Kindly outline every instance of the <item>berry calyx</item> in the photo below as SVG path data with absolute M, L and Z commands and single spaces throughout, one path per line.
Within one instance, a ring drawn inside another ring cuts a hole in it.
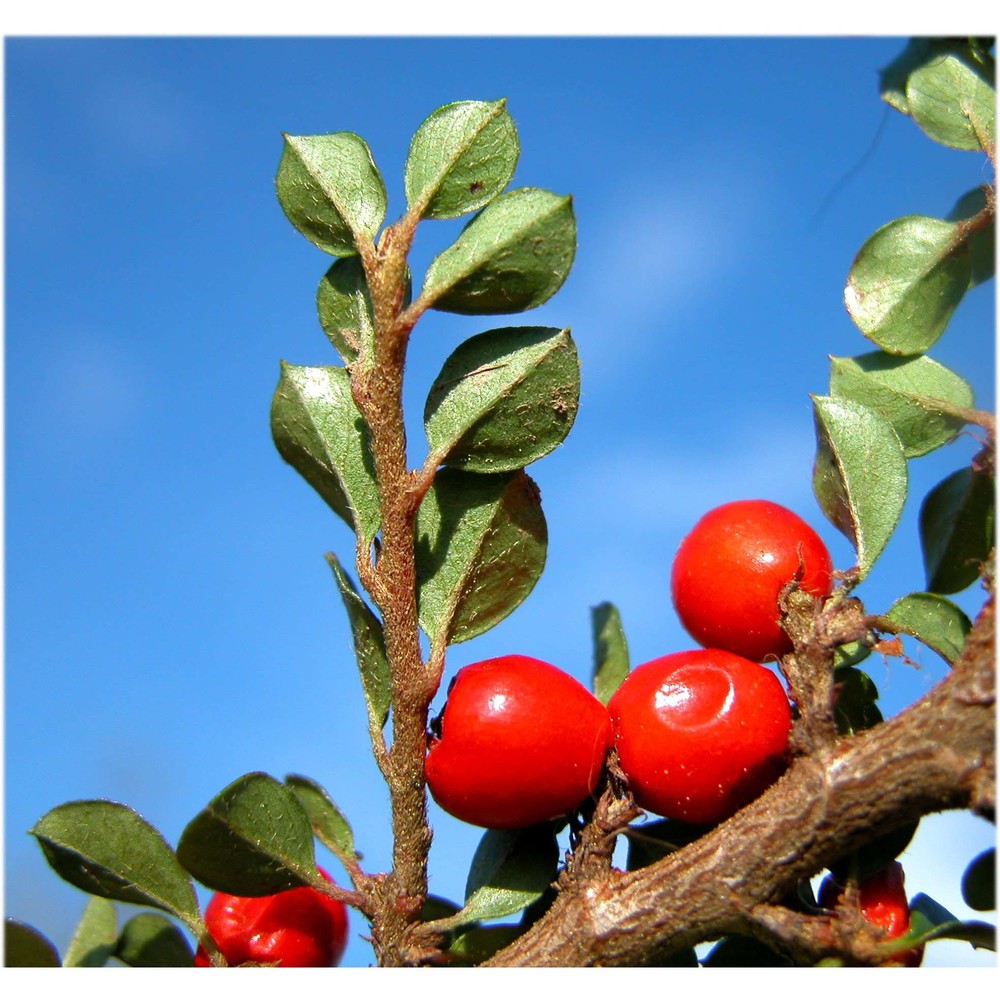
M 794 579 L 800 588 L 817 597 L 827 597 L 832 591 L 832 560 L 822 539 L 803 519 L 785 507 L 765 500 L 742 500 L 723 504 L 704 515 L 680 544 L 673 566 L 671 584 L 674 606 L 686 630 L 702 646 L 727 650 L 757 662 L 789 652 L 793 645 L 780 624 L 779 596 Z
M 904 870 L 898 861 L 893 861 L 884 868 L 857 883 L 856 905 L 864 921 L 873 926 L 883 930 L 887 939 L 899 938 L 908 932 L 910 924 L 910 910 L 905 888 Z M 850 896 L 845 885 L 830 874 L 821 885 L 818 897 L 819 905 L 827 909 L 836 910 L 843 907 Z M 916 967 L 922 963 L 923 945 L 891 955 L 886 964 Z
M 219 892 L 213 895 L 205 910 L 206 927 L 229 965 L 264 964 L 285 967 L 329 967 L 338 965 L 346 946 L 348 931 L 347 909 L 344 904 L 308 886 L 304 886 L 261 897 L 242 897 Z M 205 967 L 211 964 L 206 950 L 200 945 L 195 956 L 195 965 Z M 325 880 L 332 881 L 326 871 L 318 870 Z
M 703 649 L 665 655 L 633 669 L 607 704 L 615 728 L 618 757 L 637 805 L 665 817 L 700 824 L 713 824 L 728 817 L 756 797 L 780 776 L 786 765 L 792 714 L 784 688 L 774 673 L 762 665 L 723 650 Z
M 570 813 L 593 793 L 614 737 L 607 709 L 576 679 L 549 663 L 524 655 L 508 655 L 468 665 L 457 672 L 440 719 L 440 736 L 431 738 L 426 759 L 426 780 L 433 798 L 446 812 L 473 825 L 497 829 L 517 828 L 534 825 Z

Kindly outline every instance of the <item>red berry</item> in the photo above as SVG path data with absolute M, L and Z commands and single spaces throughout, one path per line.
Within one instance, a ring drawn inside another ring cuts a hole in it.
M 230 966 L 247 963 L 274 964 L 283 967 L 328 967 L 337 965 L 346 947 L 348 931 L 347 909 L 344 904 L 306 886 L 283 891 L 273 895 L 261 897 L 241 897 L 219 892 L 213 895 L 205 911 L 206 927 Z M 196 966 L 210 966 L 210 960 L 203 946 L 199 946 L 195 959 Z M 327 873 L 320 868 L 320 874 L 328 881 L 332 881 Z
M 662 656 L 636 668 L 625 679 L 607 705 L 615 727 L 619 761 L 637 805 L 669 818 L 707 824 L 719 822 L 759 795 L 784 771 L 791 727 L 791 709 L 782 684 L 768 668 L 723 650 L 702 649 Z
M 427 784 L 436 802 L 451 815 L 474 825 L 496 829 L 526 827 L 564 815 L 579 806 L 594 791 L 613 738 L 608 710 L 576 679 L 554 666 L 529 656 L 509 655 L 465 666 L 457 673 L 440 720 L 440 737 L 431 739 L 426 761 Z
M 888 939 L 900 937 L 908 931 L 910 923 L 910 910 L 906 894 L 903 867 L 898 861 L 893 861 L 883 869 L 858 883 L 858 905 L 863 919 L 870 924 L 883 929 Z M 830 874 L 821 885 L 818 900 L 821 907 L 835 910 L 840 904 L 846 892 L 845 886 Z M 894 955 L 891 962 L 909 967 L 920 966 L 923 956 L 923 945 Z
M 683 625 L 695 640 L 705 647 L 724 649 L 755 661 L 790 652 L 792 643 L 780 625 L 779 594 L 795 578 L 803 590 L 822 598 L 832 591 L 832 562 L 827 548 L 816 532 L 795 513 L 777 504 L 759 499 L 726 503 L 705 514 L 680 544 L 672 570 L 672 599 Z

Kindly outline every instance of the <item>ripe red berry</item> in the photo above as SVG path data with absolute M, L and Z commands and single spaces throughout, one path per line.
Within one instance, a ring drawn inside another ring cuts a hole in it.
M 784 771 L 791 727 L 790 705 L 782 684 L 768 668 L 723 650 L 701 649 L 664 656 L 637 667 L 625 679 L 607 705 L 615 728 L 619 761 L 637 805 L 669 818 L 707 824 L 721 821 L 756 797 Z
M 346 947 L 348 931 L 348 917 L 345 905 L 306 885 L 263 897 L 241 897 L 219 892 L 213 895 L 205 910 L 206 927 L 230 966 L 248 963 L 277 965 L 283 967 L 328 967 L 337 965 Z M 203 946 L 199 946 L 195 959 L 196 966 L 210 966 L 210 960 Z M 332 880 L 321 868 L 319 873 L 328 881 Z
M 525 827 L 564 815 L 579 806 L 593 791 L 614 738 L 607 709 L 576 679 L 551 664 L 527 656 L 509 655 L 465 666 L 457 673 L 440 720 L 440 737 L 431 739 L 426 761 L 427 784 L 436 802 L 451 815 L 474 825 L 497 829 Z
M 888 939 L 900 937 L 908 931 L 910 923 L 910 911 L 906 893 L 903 867 L 898 861 L 894 861 L 882 869 L 858 883 L 857 901 L 861 915 L 867 923 L 883 929 Z M 828 875 L 821 885 L 818 900 L 821 907 L 835 909 L 842 904 L 847 888 L 832 875 Z M 923 956 L 923 945 L 892 955 L 891 963 L 911 967 L 920 966 Z
M 743 500 L 724 504 L 706 513 L 680 544 L 672 570 L 672 599 L 683 625 L 696 641 L 706 647 L 724 649 L 755 661 L 791 651 L 792 643 L 780 625 L 779 594 L 795 578 L 803 590 L 822 598 L 832 591 L 832 561 L 823 540 L 803 519 L 780 505 L 762 500 Z

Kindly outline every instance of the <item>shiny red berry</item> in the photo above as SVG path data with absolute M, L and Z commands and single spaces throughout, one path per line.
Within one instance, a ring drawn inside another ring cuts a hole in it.
M 509 655 L 465 666 L 457 673 L 440 720 L 440 736 L 431 739 L 426 760 L 426 779 L 433 798 L 446 812 L 470 824 L 495 829 L 526 827 L 570 813 L 593 793 L 614 737 L 607 709 L 575 678 L 546 662 L 526 656 Z
M 832 561 L 823 540 L 807 523 L 787 508 L 765 500 L 743 500 L 724 504 L 705 514 L 681 543 L 672 568 L 672 593 L 674 606 L 686 630 L 702 646 L 727 650 L 757 662 L 791 651 L 792 643 L 780 625 L 779 595 L 792 580 L 812 595 L 825 598 L 832 590 Z
M 663 656 L 633 669 L 607 704 L 614 724 L 619 761 L 637 805 L 665 817 L 709 825 L 723 820 L 756 797 L 781 774 L 785 767 L 791 726 L 790 704 L 778 676 L 762 665 L 723 650 L 702 649 Z
M 862 880 L 857 886 L 857 901 L 861 915 L 866 922 L 884 930 L 888 939 L 898 938 L 908 932 L 910 921 L 910 910 L 906 893 L 903 867 L 898 861 L 893 861 L 884 868 Z M 833 910 L 841 906 L 846 892 L 845 886 L 830 874 L 822 883 L 818 897 L 819 906 Z M 923 956 L 923 945 L 891 956 L 891 964 L 916 967 L 921 964 Z
M 328 967 L 337 965 L 346 947 L 348 931 L 348 917 L 345 905 L 309 887 L 299 887 L 263 897 L 241 897 L 219 892 L 213 895 L 205 910 L 205 924 L 230 967 L 248 963 L 277 965 L 283 967 Z M 210 960 L 203 946 L 199 946 L 195 959 L 196 966 L 210 966 Z M 332 881 L 327 873 L 320 868 L 320 874 L 328 881 Z

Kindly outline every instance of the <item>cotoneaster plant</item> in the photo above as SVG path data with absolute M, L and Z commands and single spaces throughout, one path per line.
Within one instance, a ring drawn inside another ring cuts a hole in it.
M 727 650 L 755 661 L 779 657 L 792 649 L 791 641 L 780 625 L 779 598 L 791 582 L 818 598 L 829 595 L 833 585 L 831 557 L 822 539 L 805 521 L 789 509 L 770 501 L 753 499 L 728 502 L 706 513 L 681 543 L 674 560 L 671 581 L 674 606 L 686 630 L 702 646 Z
M 249 964 L 285 967 L 330 967 L 338 965 L 347 943 L 348 927 L 347 909 L 344 904 L 308 886 L 304 886 L 261 897 L 243 897 L 220 892 L 213 895 L 205 910 L 205 925 L 229 966 Z M 195 954 L 195 965 L 208 967 L 213 963 L 202 945 Z M 327 882 L 332 881 L 328 873 L 319 868 L 320 873 Z
M 551 664 L 524 655 L 509 655 L 465 666 L 457 673 L 438 723 L 439 735 L 431 738 L 426 765 L 427 783 L 433 798 L 445 811 L 469 823 L 495 829 L 527 827 L 571 812 L 593 793 L 614 737 L 608 710 L 578 680 Z
M 786 767 L 792 714 L 785 691 L 775 674 L 765 667 L 724 650 L 703 649 L 669 654 L 637 667 L 627 676 L 607 705 L 614 725 L 619 761 L 637 805 L 663 816 L 699 824 L 714 824 L 724 819 L 757 796 L 777 778 Z

